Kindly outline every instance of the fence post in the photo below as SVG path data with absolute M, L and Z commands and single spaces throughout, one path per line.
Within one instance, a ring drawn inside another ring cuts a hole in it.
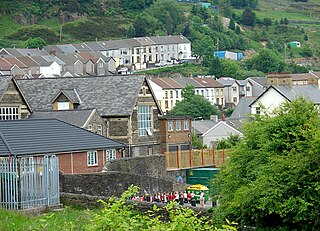
M 215 156 L 214 158 L 215 152 L 213 148 L 212 151 L 212 162 L 213 160 L 212 164 L 215 165 Z
M 225 160 L 225 149 L 223 149 L 222 154 L 222 161 L 224 164 Z
M 179 159 L 179 152 L 178 149 L 176 153 L 177 166 L 178 170 L 180 168 Z
M 202 166 L 204 166 L 204 149 L 202 147 L 202 154 L 201 152 L 202 156 Z
M 189 162 L 191 168 L 192 166 L 192 149 L 189 149 L 189 160 L 190 158 Z

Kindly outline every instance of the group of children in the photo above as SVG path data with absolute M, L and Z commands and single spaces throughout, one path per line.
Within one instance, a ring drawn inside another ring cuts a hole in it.
M 159 203 L 167 203 L 171 201 L 174 201 L 180 204 L 180 205 L 184 205 L 186 203 L 190 204 L 195 207 L 196 205 L 196 200 L 195 198 L 196 196 L 194 192 L 185 191 L 182 193 L 180 193 L 176 191 L 177 192 L 163 193 L 159 193 L 152 195 L 147 194 L 139 196 L 138 195 L 134 195 L 131 199 L 133 200 L 144 201 Z M 201 199 L 201 191 L 200 193 L 200 199 Z M 202 207 L 201 200 L 200 200 L 200 203 Z

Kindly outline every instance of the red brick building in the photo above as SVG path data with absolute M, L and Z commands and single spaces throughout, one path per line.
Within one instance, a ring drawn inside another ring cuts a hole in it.
M 192 148 L 191 125 L 191 117 L 181 116 L 159 116 L 160 130 L 160 153 L 162 154 L 166 152 L 184 151 L 191 150 Z

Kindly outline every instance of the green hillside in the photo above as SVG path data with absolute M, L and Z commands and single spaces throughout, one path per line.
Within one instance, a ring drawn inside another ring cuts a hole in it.
M 291 63 L 296 58 L 313 58 L 317 59 L 320 55 L 320 37 L 320 0 L 310 0 L 306 2 L 301 2 L 293 0 L 247 0 L 255 13 L 255 26 L 248 26 L 243 20 L 244 7 L 242 1 L 234 0 L 218 0 L 206 1 L 218 6 L 220 11 L 215 11 L 213 7 L 206 9 L 195 3 L 178 3 L 174 0 L 53 0 L 1 0 L 0 5 L 0 47 L 23 47 L 26 41 L 30 38 L 40 37 L 45 40 L 47 44 L 74 43 L 85 41 L 104 40 L 157 35 L 182 34 L 192 41 L 194 54 L 204 60 L 204 66 L 208 67 L 212 60 L 212 51 L 226 49 L 234 51 L 244 51 L 247 59 L 264 48 L 272 49 L 279 58 L 286 59 L 286 63 Z M 289 41 L 300 41 L 302 45 L 301 49 L 291 49 L 287 46 Z M 235 24 L 234 28 L 229 29 L 228 19 L 222 17 L 232 18 Z M 239 69 L 249 69 L 246 64 L 237 64 Z M 314 69 L 318 68 L 316 63 Z M 240 25 L 239 29 L 235 25 Z

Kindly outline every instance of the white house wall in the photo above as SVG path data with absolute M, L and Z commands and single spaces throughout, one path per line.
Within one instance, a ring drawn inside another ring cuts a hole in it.
M 256 102 L 251 105 L 251 114 L 257 114 L 257 108 L 260 108 L 260 102 L 265 108 L 267 113 L 271 113 L 274 109 L 280 106 L 283 102 L 287 101 L 288 100 L 284 97 L 273 88 L 269 88 Z
M 213 148 L 213 142 L 216 142 L 224 138 L 226 139 L 228 137 L 232 134 L 238 134 L 242 136 L 242 134 L 234 129 L 232 128 L 224 122 L 220 122 L 220 123 L 216 125 L 216 127 L 203 136 L 203 145 L 205 145 L 209 148 Z

